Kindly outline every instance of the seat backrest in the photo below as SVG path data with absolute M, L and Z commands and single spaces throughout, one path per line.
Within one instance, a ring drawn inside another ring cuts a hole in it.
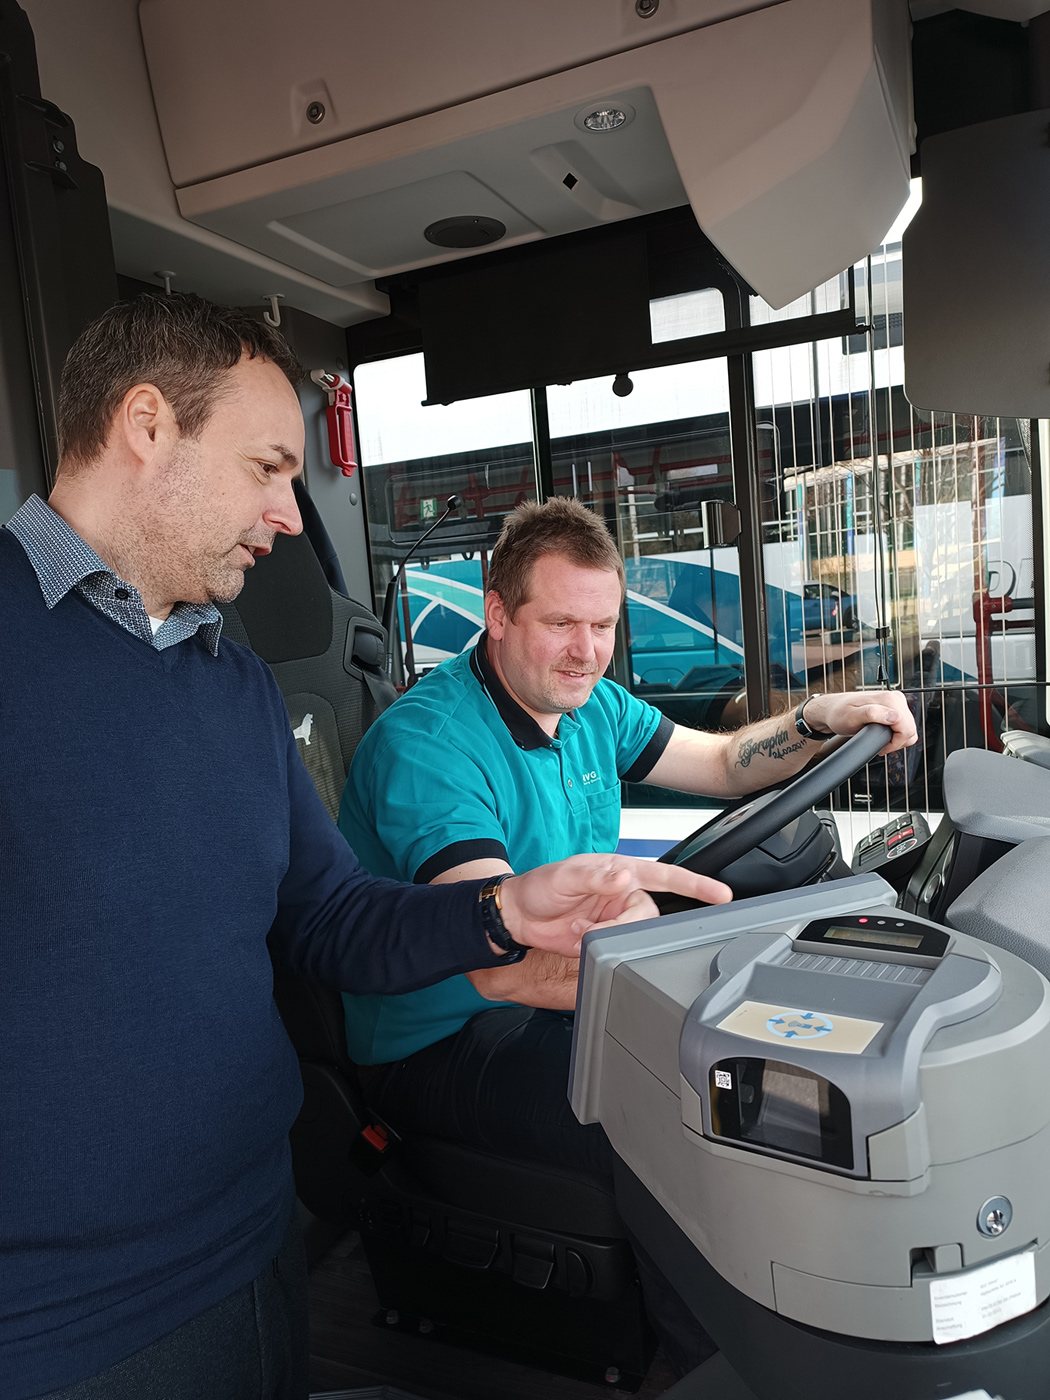
M 372 611 L 331 588 L 306 533 L 297 536 L 277 535 L 271 553 L 257 559 L 236 602 L 220 604 L 226 636 L 250 646 L 271 667 L 284 697 L 302 757 L 333 820 L 337 813 L 349 765 L 359 740 L 376 715 L 397 697 L 382 670 L 385 632 Z
M 373 612 L 331 587 L 306 531 L 297 536 L 277 535 L 271 553 L 256 560 L 235 603 L 220 604 L 226 636 L 251 648 L 270 666 L 281 689 L 301 755 L 331 816 L 335 819 L 350 762 L 361 737 L 376 715 L 398 696 L 382 670 L 386 634 Z M 304 980 L 275 965 L 274 996 L 285 1026 L 301 1061 L 336 1066 L 346 1078 L 347 1094 L 360 1105 L 356 1077 L 346 1049 L 343 1003 L 338 990 Z
M 1027 840 L 1009 851 L 974 880 L 948 909 L 944 920 L 950 927 L 1007 950 L 1022 958 L 1050 979 L 1050 931 L 1047 920 L 1047 909 L 1050 902 L 1050 835 Z

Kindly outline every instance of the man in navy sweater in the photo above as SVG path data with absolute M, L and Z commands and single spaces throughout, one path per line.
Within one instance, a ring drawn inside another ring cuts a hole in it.
M 524 955 L 528 946 L 571 954 L 592 923 L 656 912 L 640 883 L 710 900 L 729 898 L 725 887 L 674 868 L 590 855 L 507 879 L 496 892 L 483 881 L 416 887 L 368 876 L 330 820 L 300 760 L 277 685 L 255 655 L 223 638 L 215 600 L 231 600 L 276 535 L 301 530 L 291 484 L 301 470 L 304 430 L 294 386 L 302 372 L 280 337 L 245 315 L 186 296 L 154 297 L 112 307 L 73 347 L 62 379 L 60 471 L 48 506 L 34 496 L 0 532 L 0 1037 L 0 1394 L 7 1400 L 301 1400 L 306 1395 L 305 1274 L 301 1245 L 290 1235 L 293 1193 L 287 1135 L 301 1100 L 297 1063 L 273 1004 L 267 932 L 299 971 L 353 992 L 402 992 Z

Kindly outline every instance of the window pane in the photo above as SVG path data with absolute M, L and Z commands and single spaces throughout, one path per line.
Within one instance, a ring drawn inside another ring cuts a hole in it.
M 362 364 L 355 373 L 355 393 L 373 569 L 379 607 L 396 566 L 444 510 L 449 495 L 458 494 L 461 505 L 431 537 L 406 568 L 398 612 L 407 679 L 472 644 L 484 625 L 482 603 L 488 556 L 507 512 L 521 501 L 536 498 L 530 395 L 526 392 L 483 397 L 446 406 L 422 407 L 426 391 L 422 354 Z M 411 622 L 406 638 L 406 613 Z
M 724 358 L 634 373 L 634 391 L 624 399 L 614 395 L 609 377 L 548 388 L 555 491 L 576 496 L 603 516 L 624 557 L 628 592 L 624 630 L 625 652 L 617 678 L 678 721 L 712 728 L 731 721 L 726 707 L 743 685 L 744 665 L 736 546 L 707 547 L 703 527 L 704 503 L 733 500 L 727 368 Z
M 776 311 L 758 295 L 749 297 L 750 325 L 763 325 L 842 310 L 848 306 L 848 275 L 843 273 Z
M 777 529 L 795 521 L 793 542 L 781 544 L 780 570 L 802 591 L 803 631 L 791 670 L 803 688 L 822 691 L 877 687 L 884 676 L 906 693 L 919 728 L 919 745 L 875 763 L 849 784 L 849 805 L 861 812 L 942 808 L 941 776 L 946 753 L 963 746 L 996 747 L 1002 728 L 1036 727 L 1039 708 L 1035 661 L 1031 462 L 1026 423 L 968 415 L 930 414 L 912 408 L 904 397 L 900 244 L 888 244 L 856 269 L 858 312 L 865 315 L 870 272 L 873 333 L 759 353 L 752 356 L 759 416 L 777 424 L 783 475 L 776 499 Z M 775 710 L 798 702 L 794 686 L 773 698 Z M 767 582 L 773 563 L 766 537 Z

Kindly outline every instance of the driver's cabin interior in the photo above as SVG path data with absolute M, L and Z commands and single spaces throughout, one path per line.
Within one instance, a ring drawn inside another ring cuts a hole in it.
M 749 865 L 750 895 L 803 886 L 833 935 L 919 981 L 940 977 L 928 932 L 979 876 L 1050 830 L 1045 539 L 1050 497 L 1050 6 L 1030 0 L 393 0 L 308 6 L 277 0 L 0 0 L 0 289 L 0 523 L 55 481 L 60 366 L 81 328 L 117 299 L 191 291 L 279 327 L 305 368 L 304 554 L 257 572 L 228 626 L 282 675 L 321 653 L 353 684 L 358 730 L 330 773 L 318 768 L 313 713 L 292 714 L 298 745 L 334 816 L 354 743 L 372 715 L 481 638 L 490 555 L 508 513 L 523 502 L 573 496 L 603 519 L 621 557 L 627 587 L 608 676 L 677 724 L 721 733 L 795 708 L 807 693 L 892 689 L 903 694 L 920 736 L 911 748 L 834 767 L 793 820 L 791 861 L 769 848 L 779 885 Z M 306 1006 L 277 970 L 278 1001 L 301 1060 L 306 1104 L 292 1136 L 298 1198 L 311 1261 L 311 1392 L 408 1400 L 587 1399 L 604 1393 L 763 1400 L 803 1394 L 799 1357 L 775 1329 L 755 1340 L 782 1358 L 779 1387 L 712 1371 L 705 1389 L 680 1380 L 639 1313 L 630 1249 L 594 1191 L 460 1159 L 439 1144 L 398 1143 L 364 1111 L 335 1004 Z M 717 801 L 624 782 L 619 851 L 686 860 L 695 831 L 720 812 Z M 885 918 L 827 904 L 834 877 L 885 881 Z M 902 1360 L 900 1395 L 918 1394 L 924 1354 L 949 1355 L 935 1324 Z M 931 1237 L 913 1268 L 943 1272 L 964 1258 Z M 809 1091 L 746 1077 L 746 1093 L 777 1093 L 798 1114 Z M 832 1134 L 844 1099 L 833 1083 L 812 1120 Z M 1031 1387 L 1001 1400 L 1050 1397 L 1047 1369 Z M 665 1016 L 671 994 L 657 977 L 644 991 Z M 867 1395 L 845 1373 L 828 1395 Z M 858 992 L 856 1025 L 876 1024 Z M 732 1133 L 748 1133 L 741 1097 Z M 774 1124 L 770 1142 L 802 1142 Z

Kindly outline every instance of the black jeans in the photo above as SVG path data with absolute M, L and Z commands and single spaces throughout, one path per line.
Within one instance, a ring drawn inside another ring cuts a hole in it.
M 300 1230 L 293 1220 L 277 1257 L 249 1284 L 160 1339 L 99 1374 L 65 1389 L 51 1392 L 40 1400 L 308 1400 L 309 1312 L 306 1257 Z
M 573 1029 L 573 1014 L 525 1007 L 494 1007 L 476 1014 L 458 1033 L 421 1050 L 401 1061 L 374 1068 L 365 1078 L 364 1096 L 370 1108 L 395 1129 L 456 1141 L 501 1155 L 546 1162 L 598 1176 L 613 1190 L 612 1149 L 600 1124 L 581 1125 L 574 1115 L 567 1096 Z M 666 1355 L 683 1374 L 701 1363 L 716 1349 L 685 1304 L 637 1243 L 632 1240 L 647 1309 Z

